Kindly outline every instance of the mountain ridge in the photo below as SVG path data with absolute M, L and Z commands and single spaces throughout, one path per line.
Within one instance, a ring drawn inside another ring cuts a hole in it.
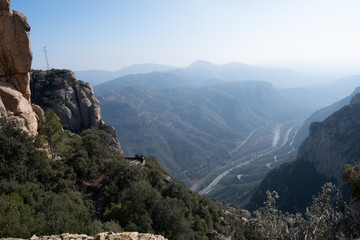
M 165 65 L 159 64 L 146 63 L 142 64 L 135 64 L 130 66 L 124 67 L 120 69 L 115 71 L 95 70 L 91 70 L 75 71 L 75 72 L 79 79 L 83 80 L 88 82 L 93 86 L 104 83 L 113 79 L 132 74 L 148 73 L 156 71 L 163 71 L 176 68 L 176 67 Z

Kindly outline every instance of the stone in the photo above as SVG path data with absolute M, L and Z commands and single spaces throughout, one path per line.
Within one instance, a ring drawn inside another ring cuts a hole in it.
M 32 98 L 34 102 L 45 110 L 50 109 L 54 111 L 58 116 L 65 129 L 75 132 L 79 132 L 88 128 L 100 128 L 104 123 L 101 117 L 100 104 L 98 100 L 94 97 L 94 93 L 90 84 L 77 80 L 75 74 L 68 70 L 53 70 L 49 71 L 36 71 L 32 73 L 32 84 L 33 94 Z
M 32 61 L 32 54 L 29 36 L 30 34 L 30 28 L 26 16 L 22 13 L 11 10 L 10 1 L 6 0 L 0 0 L 1 13 L 0 18 L 0 34 L 1 38 L 0 45 L 0 81 L 7 82 L 14 86 L 17 90 L 21 92 L 27 100 L 30 100 L 30 92 L 29 83 L 30 79 L 29 74 Z
M 247 219 L 251 218 L 251 214 L 248 210 L 242 209 L 240 211 L 240 215 L 245 218 L 249 218 Z
M 0 116 L 4 116 L 16 124 L 17 127 L 27 132 L 31 135 L 37 135 L 38 122 L 42 117 L 32 109 L 37 108 L 30 103 L 30 72 L 32 60 L 32 54 L 29 36 L 30 32 L 30 28 L 26 16 L 22 13 L 11 10 L 10 0 L 0 0 Z M 42 111 L 37 112 L 41 114 Z
M 75 73 L 69 70 L 57 70 L 53 69 L 48 71 L 34 71 L 31 73 L 32 99 L 34 103 L 40 106 L 45 110 L 53 110 L 59 118 L 65 130 L 69 130 L 75 133 L 79 133 L 83 130 L 90 128 L 101 129 L 107 132 L 112 138 L 110 146 L 121 153 L 123 153 L 114 128 L 112 126 L 106 125 L 102 119 L 101 114 L 100 103 L 94 95 L 93 87 L 89 83 L 77 80 Z
M 16 126 L 21 129 L 28 132 L 33 135 L 36 135 L 38 126 L 38 120 L 37 122 L 38 117 L 36 113 L 33 109 L 33 107 L 27 99 L 18 91 L 14 87 L 8 83 L 0 82 L 0 100 L 1 98 L 0 111 L 3 112 L 6 108 L 6 112 L 4 115 L 11 121 L 15 122 Z
M 5 1 L 0 1 L 0 10 L 2 11 L 9 12 L 11 10 L 10 1 L 11 0 L 3 0 Z

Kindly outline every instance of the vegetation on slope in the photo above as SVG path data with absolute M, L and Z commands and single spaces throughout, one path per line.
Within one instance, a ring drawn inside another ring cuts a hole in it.
M 58 122 L 55 114 L 47 113 L 41 136 L 34 138 L 15 128 L 4 119 L 0 119 L 0 216 L 0 237 L 18 237 L 29 238 L 32 234 L 48 235 L 66 232 L 94 234 L 103 231 L 136 231 L 160 234 L 170 239 L 220 239 L 226 236 L 235 239 L 327 239 L 347 239 L 359 236 L 358 217 L 351 212 L 339 194 L 337 207 L 333 205 L 332 196 L 333 186 L 328 184 L 323 187 L 323 191 L 305 211 L 305 215 L 284 213 L 276 209 L 277 192 L 268 193 L 268 199 L 263 207 L 255 212 L 256 219 L 248 220 L 241 219 L 241 211 L 223 206 L 219 203 L 187 190 L 184 184 L 170 178 L 155 159 L 147 156 L 145 165 L 136 164 L 127 160 L 107 146 L 110 137 L 103 131 L 94 129 L 85 130 L 79 135 L 72 135 L 71 139 L 57 128 Z M 358 190 L 359 169 L 348 166 L 343 178 Z M 48 128 L 57 129 L 53 133 L 54 144 L 51 149 L 56 152 L 51 155 L 40 149 L 51 142 Z M 353 191 L 353 196 L 356 197 L 357 191 Z
M 242 234 L 242 229 L 240 221 L 235 221 L 233 215 L 225 215 L 223 207 L 218 203 L 187 190 L 184 184 L 170 178 L 154 158 L 146 158 L 146 165 L 132 164 L 117 153 L 112 151 L 107 144 L 109 137 L 104 131 L 92 129 L 85 130 L 79 135 L 75 135 L 71 138 L 62 135 L 66 134 L 59 130 L 49 135 L 49 128 L 57 129 L 56 115 L 47 113 L 42 136 L 35 138 L 30 137 L 25 133 L 15 128 L 5 120 L 1 118 L 0 127 L 0 197 L 0 237 L 18 237 L 29 238 L 32 234 L 43 235 L 58 234 L 64 232 L 71 232 L 93 234 L 103 231 L 135 231 L 161 234 L 171 239 L 216 239 L 218 235 L 231 235 Z M 51 148 L 56 156 L 49 159 L 46 152 L 42 150 L 43 144 L 50 144 L 50 139 L 54 140 Z

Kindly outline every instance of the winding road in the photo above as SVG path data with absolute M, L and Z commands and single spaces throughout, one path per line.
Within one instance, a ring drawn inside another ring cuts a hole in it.
M 270 124 L 269 120 L 265 125 L 259 127 L 250 132 L 249 134 L 243 142 L 236 147 L 233 151 L 229 152 L 229 154 L 232 154 L 237 151 L 247 143 L 247 142 L 250 138 L 256 131 L 265 127 Z
M 201 195 L 205 195 L 212 191 L 222 178 L 229 174 L 230 172 L 236 168 L 239 168 L 244 166 L 250 164 L 253 160 L 258 159 L 277 150 L 288 142 L 290 133 L 294 128 L 299 126 L 301 124 L 296 124 L 298 125 L 293 126 L 287 130 L 284 136 L 281 146 L 277 147 L 274 149 L 270 151 L 264 153 L 260 153 L 253 155 L 248 155 L 248 160 L 233 167 L 223 172 L 219 175 L 208 185 L 203 189 L 198 192 Z M 231 154 L 237 151 L 246 144 L 246 143 L 256 131 L 267 126 L 269 123 L 268 121 L 266 124 L 251 131 L 245 140 L 232 151 L 229 153 Z M 292 150 L 288 152 L 288 154 L 293 152 L 295 149 L 292 145 L 294 141 L 294 139 L 297 133 L 298 129 L 295 132 L 289 145 L 292 149 Z M 273 163 L 267 163 L 266 166 L 271 169 L 271 164 Z M 274 158 L 275 163 L 277 160 L 278 155 L 277 154 Z M 242 175 L 238 175 L 238 179 L 240 180 Z

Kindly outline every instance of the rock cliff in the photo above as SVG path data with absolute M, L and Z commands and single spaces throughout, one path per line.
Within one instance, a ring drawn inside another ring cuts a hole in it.
M 294 139 L 294 145 L 297 149 L 306 138 L 309 134 L 309 128 L 312 122 L 319 122 L 323 121 L 333 113 L 337 111 L 346 105 L 348 105 L 351 101 L 354 96 L 360 92 L 360 87 L 357 87 L 351 95 L 344 98 L 330 105 L 320 109 L 316 111 L 307 119 L 305 121 L 302 126 L 297 133 L 297 134 Z
M 73 72 L 69 70 L 53 70 L 43 71 L 36 70 L 31 72 L 31 83 L 32 101 L 43 108 L 44 110 L 51 109 L 56 113 L 65 129 L 78 133 L 85 129 L 91 128 L 102 129 L 108 132 L 113 138 L 112 147 L 122 152 L 120 145 L 113 127 L 105 124 L 101 117 L 100 102 L 95 98 L 92 86 L 89 83 L 78 80 Z
M 30 89 L 29 84 L 30 78 L 29 74 L 32 61 L 32 54 L 29 37 L 30 27 L 25 15 L 11 9 L 10 0 L 0 0 L 0 116 L 4 116 L 15 123 L 16 126 L 28 132 L 33 135 L 37 134 L 38 122 L 41 118 L 41 109 L 30 102 Z
M 360 149 L 360 105 L 358 102 L 360 96 L 356 95 L 352 98 L 351 103 L 330 116 L 324 122 L 315 122 L 310 125 L 309 132 L 309 136 L 301 145 L 298 152 L 298 158 L 314 163 L 318 173 L 322 174 L 329 178 L 333 178 L 340 182 L 343 169 L 343 167 L 346 163 L 350 164 L 354 164 L 359 161 Z
M 312 200 L 312 196 L 317 194 L 321 190 L 321 186 L 327 182 L 331 182 L 337 185 L 342 191 L 346 201 L 351 200 L 349 192 L 345 182 L 342 179 L 342 174 L 345 163 L 354 165 L 359 163 L 360 147 L 360 95 L 358 94 L 352 98 L 351 103 L 345 106 L 331 115 L 322 122 L 313 122 L 310 126 L 309 131 L 309 135 L 304 141 L 299 148 L 296 160 L 282 165 L 270 171 L 262 182 L 252 198 L 249 208 L 254 209 L 261 207 L 265 199 L 267 190 L 278 192 L 280 197 L 277 203 L 281 210 L 290 212 L 305 211 L 305 207 L 310 205 Z

